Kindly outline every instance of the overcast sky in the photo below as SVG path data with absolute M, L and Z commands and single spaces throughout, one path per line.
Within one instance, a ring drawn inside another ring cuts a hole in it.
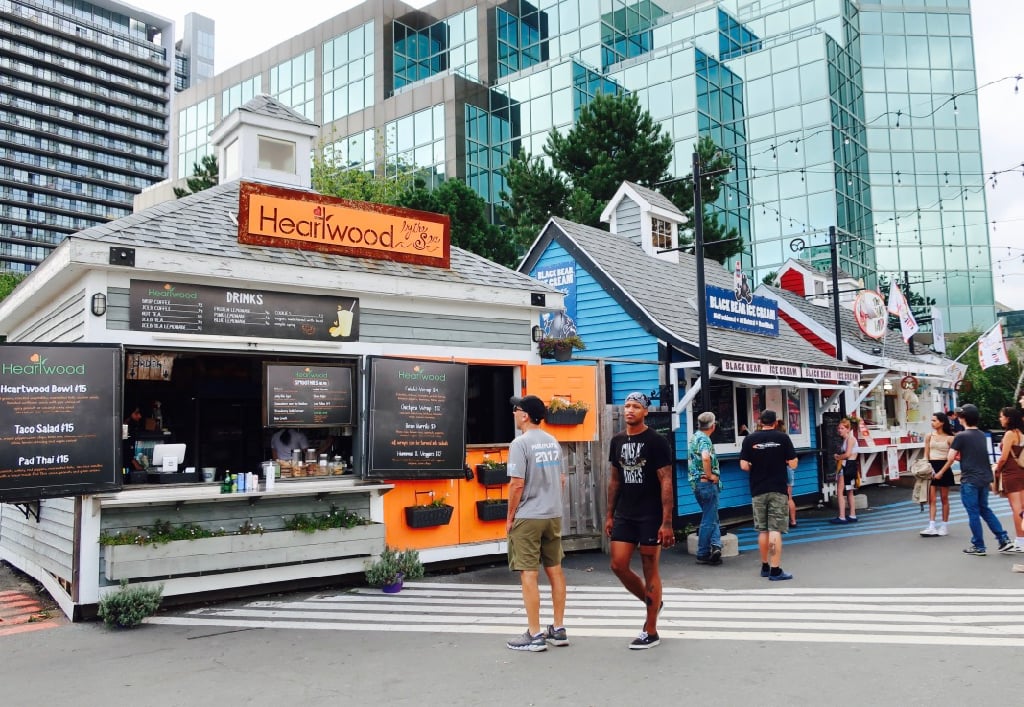
M 1014 93 L 1015 80 L 1009 80 L 985 87 L 990 82 L 1024 73 L 1024 53 L 1021 49 L 1021 29 L 1024 25 L 1024 0 L 972 0 L 978 93 L 986 174 L 1015 167 L 1018 171 L 999 176 L 995 188 L 986 188 L 990 227 L 996 300 L 1014 309 L 1024 309 L 1024 127 L 1024 84 L 1021 93 Z M 216 21 L 216 71 L 220 72 L 358 4 L 358 0 L 338 0 L 326 3 L 321 0 L 290 0 L 284 4 L 257 0 L 243 3 L 236 0 L 180 0 L 176 5 L 186 9 L 170 18 L 183 28 L 185 11 L 193 10 Z M 167 17 L 167 3 L 163 0 L 128 0 L 135 5 Z M 425 0 L 407 0 L 408 4 L 418 8 L 428 4 Z

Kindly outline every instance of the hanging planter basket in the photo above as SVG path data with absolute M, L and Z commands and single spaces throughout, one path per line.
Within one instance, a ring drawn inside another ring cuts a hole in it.
M 414 528 L 422 528 L 440 526 L 449 524 L 453 514 L 454 507 L 446 504 L 445 505 L 409 506 L 404 508 L 406 522 L 409 527 Z
M 549 411 L 544 421 L 550 425 L 578 425 L 583 423 L 587 414 L 587 410 L 564 409 L 566 410 Z
M 490 486 L 500 485 L 509 483 L 506 464 L 500 464 L 496 465 L 476 465 L 476 478 L 481 485 Z
M 476 502 L 477 514 L 479 520 L 484 521 L 489 521 L 506 520 L 508 512 L 508 502 L 506 498 L 499 500 L 481 500 Z

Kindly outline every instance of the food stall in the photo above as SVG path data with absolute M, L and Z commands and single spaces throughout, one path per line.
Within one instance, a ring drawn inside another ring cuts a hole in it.
M 450 245 L 448 217 L 325 197 L 308 190 L 308 156 L 316 126 L 265 95 L 231 115 L 219 129 L 220 144 L 259 149 L 268 134 L 296 147 L 280 173 L 255 159 L 222 160 L 221 185 L 70 236 L 0 304 L 3 368 L 0 417 L 13 428 L 19 419 L 57 420 L 0 441 L 0 557 L 40 581 L 70 617 L 87 617 L 118 583 L 162 583 L 165 597 L 305 585 L 360 571 L 386 545 L 421 548 L 424 561 L 504 553 L 504 527 L 492 511 L 508 493 L 502 483 L 482 483 L 467 471 L 485 459 L 502 459 L 515 432 L 507 401 L 526 392 L 594 400 L 593 369 L 570 381 L 544 376 L 530 332 L 542 313 L 561 309 L 561 294 L 535 280 Z M 274 460 L 270 441 L 280 429 L 296 429 L 309 441 L 301 456 Z M 448 522 L 419 527 L 420 506 L 451 506 Z M 72 396 L 51 380 L 53 367 L 80 371 Z M 594 418 L 566 429 L 564 440 L 595 434 Z M 31 379 L 22 387 L 6 377 L 16 368 Z
M 956 381 L 963 376 L 963 368 L 920 342 L 916 343 L 913 352 L 897 330 L 889 329 L 887 308 L 880 294 L 864 288 L 861 282 L 843 273 L 839 278 L 840 306 L 839 316 L 844 360 L 862 367 L 857 386 L 845 393 L 844 410 L 854 421 L 859 442 L 858 453 L 862 484 L 879 484 L 894 480 L 905 474 L 922 453 L 932 414 L 950 407 Z M 802 261 L 790 260 L 779 270 L 781 289 L 762 286 L 756 291 L 779 302 L 780 315 L 818 349 L 835 355 L 834 299 L 828 293 L 832 286 L 830 274 L 815 270 Z M 834 427 L 839 418 L 839 397 L 825 389 L 822 394 L 826 409 L 823 436 L 835 436 Z M 834 484 L 826 484 L 826 496 L 835 493 Z

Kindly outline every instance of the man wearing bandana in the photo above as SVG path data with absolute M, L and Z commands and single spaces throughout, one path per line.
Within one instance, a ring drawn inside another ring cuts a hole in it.
M 627 590 L 644 602 L 646 609 L 645 622 L 639 636 L 628 645 L 633 650 L 652 648 L 660 643 L 656 624 L 662 605 L 662 585 L 659 568 L 660 550 L 674 545 L 672 476 L 673 462 L 671 450 L 666 439 L 645 424 L 650 400 L 644 393 L 633 392 L 626 397 L 623 410 L 626 428 L 611 439 L 609 460 L 611 465 L 608 490 L 608 506 L 605 529 L 611 540 L 611 568 Z M 639 546 L 643 575 L 642 579 L 630 567 L 634 550 Z

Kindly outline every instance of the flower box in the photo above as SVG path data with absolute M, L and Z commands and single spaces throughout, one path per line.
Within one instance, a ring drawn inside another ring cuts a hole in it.
M 508 513 L 508 502 L 505 498 L 501 500 L 481 500 L 476 502 L 477 514 L 479 520 L 484 521 L 506 520 Z
M 112 581 L 135 578 L 166 577 L 183 574 L 204 573 L 355 557 L 378 555 L 384 549 L 384 524 L 375 523 L 351 528 L 334 528 L 310 533 L 299 531 L 272 531 L 261 534 L 231 535 L 176 541 L 155 545 L 120 545 L 104 546 L 105 576 Z
M 505 484 L 509 483 L 506 464 L 500 464 L 496 465 L 476 465 L 476 477 L 479 483 L 486 486 L 491 486 Z
M 548 412 L 545 418 L 545 422 L 550 425 L 578 425 L 583 423 L 587 414 L 587 410 L 570 409 L 563 409 Z
M 422 528 L 448 525 L 453 514 L 454 507 L 446 504 L 437 506 L 432 505 L 420 506 L 409 506 L 404 508 L 406 522 L 409 527 L 414 528 Z

